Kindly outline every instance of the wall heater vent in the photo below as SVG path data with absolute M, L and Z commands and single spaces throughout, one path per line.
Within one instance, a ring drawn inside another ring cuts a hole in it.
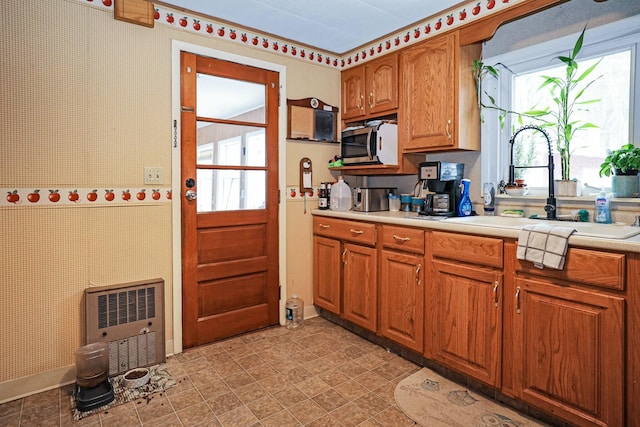
M 164 281 L 160 278 L 116 285 L 89 288 L 85 290 L 86 330 L 86 343 L 105 342 L 109 344 L 110 376 L 117 375 L 134 368 L 154 365 L 165 361 L 164 312 Z

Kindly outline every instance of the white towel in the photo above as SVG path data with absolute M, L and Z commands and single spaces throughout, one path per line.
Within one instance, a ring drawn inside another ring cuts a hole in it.
M 541 269 L 545 267 L 562 270 L 564 265 L 566 254 L 568 247 L 568 239 L 576 230 L 572 228 L 562 227 L 556 227 L 544 225 L 529 225 L 523 227 L 519 234 L 517 253 L 517 259 L 533 262 L 536 267 Z

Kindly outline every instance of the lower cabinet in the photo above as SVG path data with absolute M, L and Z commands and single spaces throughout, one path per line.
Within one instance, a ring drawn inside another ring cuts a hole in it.
M 425 347 L 425 355 L 475 379 L 496 387 L 500 387 L 502 334 L 503 252 L 503 243 L 501 239 L 444 232 L 434 231 L 429 234 L 430 275 L 427 289 L 428 311 L 426 316 L 428 341 Z
M 339 240 L 318 236 L 314 236 L 314 257 L 313 290 L 314 304 L 335 314 L 339 315 L 341 311 L 341 247 L 341 243 Z
M 438 260 L 432 263 L 433 299 L 432 303 L 435 359 L 456 370 L 492 386 L 500 386 L 500 362 L 502 331 L 502 273 L 482 267 Z
M 314 262 L 313 285 L 314 304 L 370 331 L 376 332 L 378 311 L 377 302 L 377 267 L 376 228 L 375 224 L 321 217 L 314 217 Z
M 376 332 L 377 327 L 377 252 L 375 247 L 368 247 L 344 242 L 342 257 L 343 279 L 343 318 L 366 329 Z
M 574 425 L 587 426 L 624 426 L 624 354 L 625 342 L 624 337 L 625 303 L 623 298 L 596 291 L 572 288 L 570 284 L 551 280 L 541 277 L 515 276 L 515 290 L 513 360 L 513 381 L 515 397 L 566 420 Z
M 419 353 L 423 352 L 424 322 L 424 230 L 393 226 L 382 225 L 382 248 L 380 258 L 380 276 L 379 280 L 380 296 L 380 335 L 390 339 L 406 347 Z

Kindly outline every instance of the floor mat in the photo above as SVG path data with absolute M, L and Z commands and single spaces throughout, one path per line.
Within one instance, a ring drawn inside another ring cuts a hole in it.
M 152 394 L 164 391 L 176 385 L 176 382 L 168 371 L 165 364 L 161 364 L 150 367 L 150 380 L 146 385 L 132 389 L 123 386 L 123 374 L 110 379 L 114 390 L 115 398 L 111 403 L 89 411 L 79 411 L 76 407 L 76 400 L 75 391 L 71 393 L 71 408 L 74 420 L 79 420 L 92 414 L 103 412 L 111 408 L 134 400 L 151 396 Z
M 395 400 L 402 411 L 413 420 L 423 426 L 435 427 L 439 426 L 480 427 L 491 426 L 514 427 L 545 426 L 547 425 L 533 420 L 479 394 L 470 392 L 465 388 L 425 368 L 399 382 L 395 390 Z

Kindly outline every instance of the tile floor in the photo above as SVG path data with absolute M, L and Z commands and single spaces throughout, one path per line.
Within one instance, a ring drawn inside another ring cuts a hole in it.
M 274 327 L 216 343 L 188 350 L 167 360 L 167 366 L 179 385 L 162 394 L 154 394 L 149 400 L 141 399 L 77 421 L 72 420 L 68 387 L 52 390 L 0 405 L 0 426 L 189 426 L 391 426 L 398 427 L 415 425 L 396 406 L 394 396 L 395 385 L 407 376 L 419 370 L 418 366 L 322 318 L 306 320 L 303 329 L 291 331 L 283 327 Z

